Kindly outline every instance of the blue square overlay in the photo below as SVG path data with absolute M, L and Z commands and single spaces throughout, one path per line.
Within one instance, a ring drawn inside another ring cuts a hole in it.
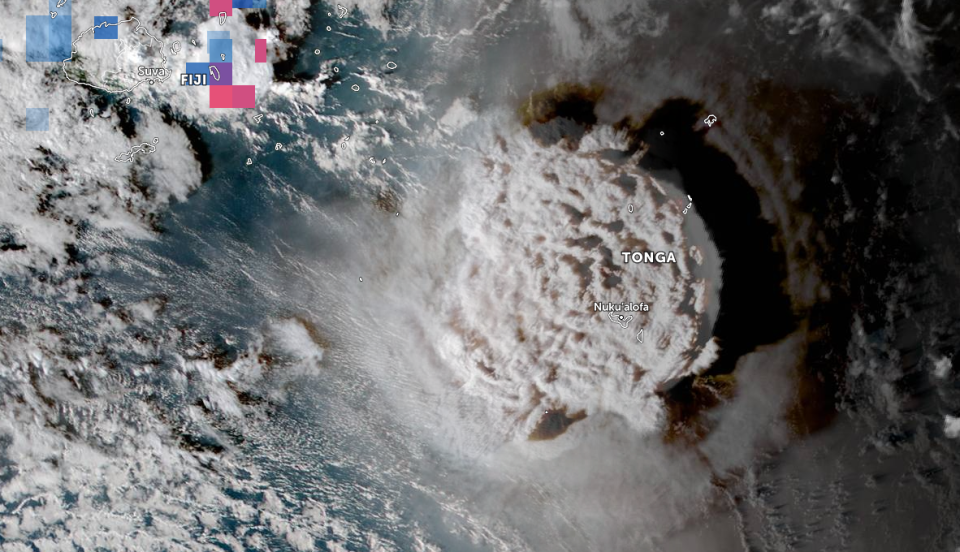
M 50 24 L 49 26 L 50 16 L 28 15 L 25 17 L 26 23 L 26 57 L 28 62 L 45 62 L 50 59 L 49 38 Z
M 210 62 L 216 63 L 225 62 L 232 63 L 232 39 L 215 39 L 209 41 L 208 50 L 210 53 Z M 226 55 L 224 59 L 219 56 L 222 54 Z
M 54 19 L 50 19 L 49 23 L 50 27 L 49 39 L 50 61 L 60 62 L 71 58 L 72 54 L 71 50 L 73 38 L 72 31 L 72 18 L 68 15 L 59 15 Z
M 186 67 L 184 73 L 189 74 L 205 74 L 209 75 L 209 69 L 210 63 L 206 62 L 187 62 Z
M 49 108 L 26 108 L 26 131 L 49 131 Z
M 94 16 L 94 23 L 95 27 L 94 32 L 94 39 L 118 39 L 119 33 L 118 20 L 118 16 Z M 107 23 L 102 27 L 99 25 Z
M 58 15 L 55 19 L 47 15 L 28 15 L 25 19 L 26 56 L 28 62 L 58 62 L 71 58 L 72 24 L 72 18 L 68 15 Z

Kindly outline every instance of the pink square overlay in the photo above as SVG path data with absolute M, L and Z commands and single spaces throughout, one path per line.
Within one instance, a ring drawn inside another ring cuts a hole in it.
M 255 85 L 232 85 L 233 97 L 232 104 L 234 108 L 255 108 Z
M 267 39 L 255 39 L 255 63 L 267 63 Z
M 226 12 L 226 16 L 232 16 L 232 0 L 210 0 L 210 17 L 217 17 L 220 12 Z
M 209 86 L 210 92 L 210 108 L 229 108 L 233 107 L 233 86 Z

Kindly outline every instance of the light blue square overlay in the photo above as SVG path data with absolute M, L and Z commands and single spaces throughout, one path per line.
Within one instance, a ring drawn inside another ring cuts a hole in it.
M 216 39 L 208 41 L 208 49 L 210 53 L 210 62 L 215 63 L 225 62 L 232 63 L 232 39 Z M 221 54 L 224 54 L 224 59 L 221 59 Z
M 49 131 L 49 108 L 26 108 L 26 131 Z

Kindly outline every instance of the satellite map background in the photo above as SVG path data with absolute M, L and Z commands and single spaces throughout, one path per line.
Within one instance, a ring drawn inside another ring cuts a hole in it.
M 234 7 L 221 22 L 211 1 L 0 0 L 0 476 L 0 549 L 7 551 L 192 550 L 453 551 L 959 551 L 960 545 L 960 387 L 954 365 L 959 311 L 960 6 L 945 0 L 642 1 L 632 0 L 267 1 L 265 8 Z M 232 85 L 255 87 L 255 106 L 214 107 L 214 87 L 182 85 L 181 75 L 219 52 L 229 31 Z M 674 251 L 676 263 L 629 262 L 628 251 Z M 641 304 L 626 327 L 594 305 Z M 170 78 L 150 80 L 134 73 L 142 65 L 168 68 Z M 256 39 L 266 40 L 266 60 L 257 60 Z M 118 18 L 94 31 L 95 17 Z

